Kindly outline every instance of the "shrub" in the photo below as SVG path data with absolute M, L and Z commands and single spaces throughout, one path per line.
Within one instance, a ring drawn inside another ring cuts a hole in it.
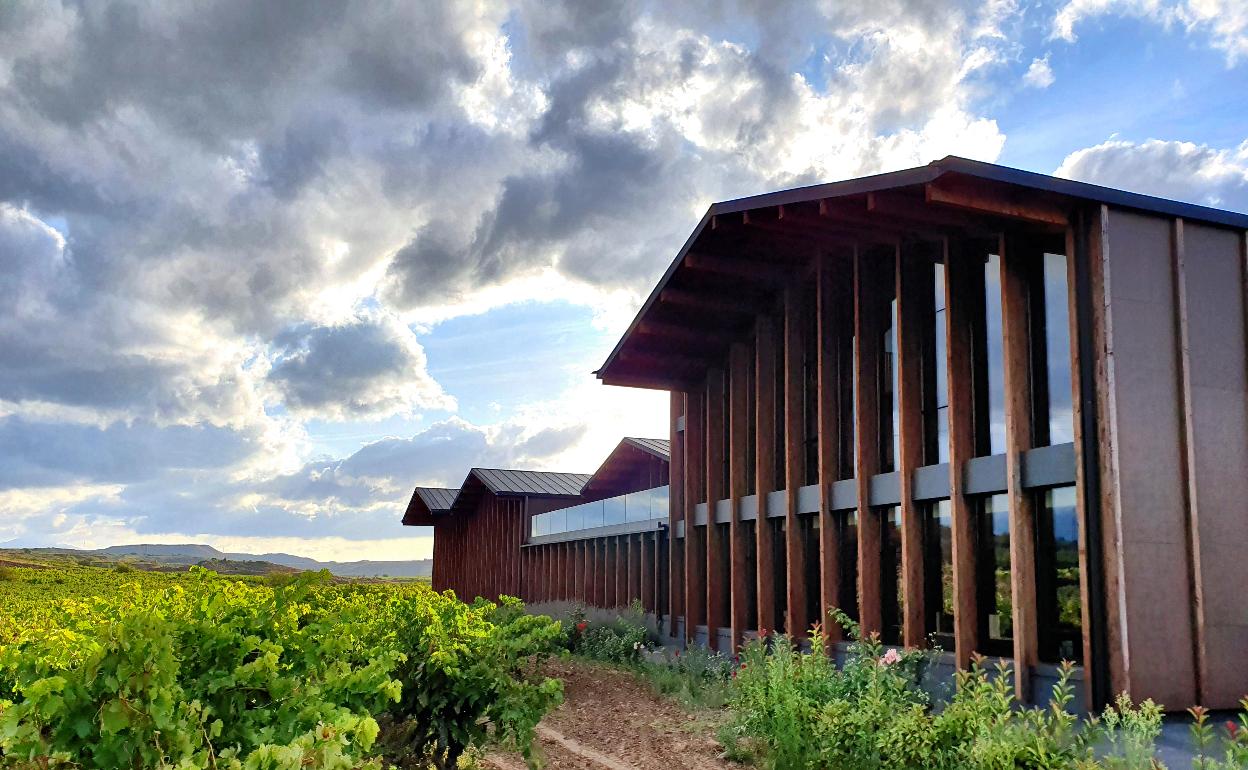
M 1123 696 L 1099 718 L 1082 724 L 1071 711 L 1073 665 L 1063 664 L 1051 701 L 1044 708 L 1021 708 L 1014 699 L 1010 668 L 1004 662 L 990 672 L 980 659 L 957 677 L 956 693 L 943 708 L 935 708 L 919 685 L 930 660 L 927 652 L 883 650 L 876 636 L 863 638 L 848 617 L 836 614 L 851 639 L 844 666 L 838 670 L 818 644 L 810 653 L 800 651 L 782 634 L 746 644 L 734 682 L 731 702 L 732 718 L 720 734 L 731 756 L 753 760 L 765 768 L 869 768 L 883 770 L 914 768 L 990 770 L 1032 769 L 1037 770 L 1143 770 L 1160 767 L 1154 756 L 1154 742 L 1160 730 L 1161 708 L 1147 700 L 1136 708 Z M 1248 723 L 1243 716 L 1239 725 L 1228 728 L 1224 748 L 1225 764 L 1197 765 L 1202 770 L 1229 770 L 1248 758 Z M 1212 728 L 1200 728 L 1208 746 L 1215 741 Z
M 0 566 L 0 582 L 8 582 L 20 580 L 20 576 L 17 570 L 11 567 L 5 566 Z

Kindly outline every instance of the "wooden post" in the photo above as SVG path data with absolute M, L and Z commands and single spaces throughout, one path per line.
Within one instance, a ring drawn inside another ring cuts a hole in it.
M 685 595 L 684 599 L 686 640 L 692 643 L 696 637 L 696 626 L 704 622 L 706 609 L 705 554 L 701 537 L 702 529 L 695 525 L 697 504 L 702 501 L 702 485 L 705 474 L 704 454 L 705 438 L 703 427 L 703 398 L 700 392 L 690 394 L 686 402 L 685 461 Z
M 776 401 L 775 378 L 776 356 L 776 324 L 770 316 L 758 316 L 755 328 L 755 417 L 756 421 L 755 438 L 756 481 L 755 490 L 758 502 L 758 516 L 755 527 L 756 558 L 757 627 L 760 633 L 773 631 L 778 628 L 775 600 L 775 574 L 773 532 L 768 516 L 767 507 L 768 493 L 775 490 L 775 439 Z
M 668 545 L 668 597 L 667 610 L 669 615 L 668 634 L 673 640 L 677 635 L 677 617 L 682 614 L 685 582 L 683 568 L 684 539 L 676 537 L 677 522 L 684 522 L 685 506 L 684 464 L 685 456 L 685 431 L 677 428 L 684 417 L 686 396 L 683 392 L 673 391 L 670 400 L 670 444 Z
M 730 496 L 732 513 L 729 527 L 731 590 L 731 616 L 730 621 L 733 652 L 742 644 L 744 631 L 749 627 L 751 619 L 747 618 L 749 581 L 745 526 L 740 520 L 741 498 L 749 494 L 746 488 L 747 474 L 746 470 L 748 431 L 748 374 L 751 351 L 746 343 L 736 343 L 731 347 L 730 356 L 729 431 L 730 435 Z
M 802 295 L 799 286 L 791 286 L 785 291 L 784 308 L 784 419 L 786 490 L 786 560 L 787 614 L 786 630 L 793 639 L 801 639 L 807 637 L 805 554 L 802 541 L 802 528 L 798 512 L 798 491 L 803 483 L 805 454 L 802 450 L 804 394 L 803 371 Z
M 715 523 L 716 504 L 725 494 L 723 482 L 725 412 L 724 411 L 725 377 L 723 369 L 713 368 L 707 372 L 706 440 L 706 483 L 708 510 L 708 520 L 705 532 L 706 552 L 706 589 L 708 640 L 711 649 L 719 650 L 718 629 L 727 622 L 729 581 L 724 569 L 723 554 L 728 545 L 723 536 L 721 527 Z
M 856 388 L 855 404 L 857 432 L 856 478 L 858 497 L 858 588 L 861 631 L 867 634 L 882 631 L 880 532 L 877 519 L 870 505 L 870 479 L 878 472 L 880 464 L 879 359 L 881 354 L 880 335 L 874 304 L 877 300 L 876 282 L 871 275 L 882 267 L 874 264 L 861 249 L 855 249 L 855 331 L 857 342 L 855 360 Z M 884 270 L 892 267 L 890 260 L 884 263 Z
M 657 605 L 654 595 L 655 574 L 654 560 L 655 554 L 650 533 L 639 533 L 640 576 L 640 599 L 647 612 L 657 611 Z
M 1005 400 L 1007 492 L 1010 514 L 1012 599 L 1016 695 L 1020 702 L 1031 702 L 1030 673 L 1038 658 L 1037 602 L 1035 576 L 1035 506 L 1033 496 L 1024 490 L 1022 480 L 1022 455 L 1033 445 L 1030 364 L 1031 355 L 1028 334 L 1028 296 L 1026 260 L 1033 255 L 1014 238 L 1002 236 L 1001 241 L 1001 277 L 1003 336 L 1003 363 Z
M 964 470 L 966 463 L 975 456 L 973 370 L 973 326 L 976 309 L 982 302 L 983 284 L 983 267 L 963 251 L 962 243 L 945 240 L 946 359 L 945 374 L 947 381 L 949 437 L 950 501 L 953 571 L 955 657 L 958 668 L 968 668 L 974 653 L 980 650 L 975 549 L 975 524 L 970 502 L 965 495 Z
M 923 464 L 924 433 L 923 418 L 923 352 L 922 337 L 924 326 L 933 323 L 931 263 L 920 254 L 905 254 L 899 246 L 896 251 L 896 286 L 898 309 L 896 363 L 898 375 L 899 451 L 897 466 L 899 481 L 902 536 L 903 644 L 909 647 L 923 647 L 926 634 L 924 596 L 922 511 L 913 498 L 912 481 L 915 470 Z
M 843 267 L 831 254 L 821 253 L 817 261 L 817 294 L 816 301 L 818 412 L 819 481 L 821 492 L 821 503 L 818 515 L 820 524 L 818 549 L 820 565 L 820 622 L 825 645 L 841 638 L 841 628 L 830 618 L 830 612 L 839 602 L 839 538 L 832 516 L 832 485 L 839 478 L 840 425 L 839 414 L 837 308 L 838 299 L 835 282 Z

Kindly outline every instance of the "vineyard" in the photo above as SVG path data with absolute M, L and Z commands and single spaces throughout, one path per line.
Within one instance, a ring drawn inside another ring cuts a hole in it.
M 177 575 L 59 565 L 51 569 L 0 567 L 0 768 L 232 768 L 242 770 L 453 767 L 466 750 L 492 741 L 529 755 L 537 722 L 562 699 L 560 682 L 540 675 L 542 660 L 558 647 L 564 633 L 557 621 L 525 614 L 517 601 L 465 603 L 417 583 L 332 583 L 324 573 L 305 573 L 296 577 L 228 578 L 198 568 Z

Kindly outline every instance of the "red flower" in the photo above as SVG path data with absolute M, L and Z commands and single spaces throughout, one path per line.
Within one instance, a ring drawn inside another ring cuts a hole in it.
M 679 658 L 680 654 L 680 650 L 678 649 L 676 650 L 675 651 L 675 657 Z
M 587 626 L 587 622 L 583 621 L 576 624 L 576 629 L 579 631 L 584 631 Z
M 1226 721 L 1226 729 L 1230 737 L 1233 739 L 1235 738 L 1239 728 L 1239 726 L 1236 722 L 1232 721 Z

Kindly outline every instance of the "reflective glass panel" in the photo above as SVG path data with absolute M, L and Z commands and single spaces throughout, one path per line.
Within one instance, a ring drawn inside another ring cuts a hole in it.
M 901 546 L 900 509 L 897 505 L 879 509 L 877 515 L 879 519 L 881 552 L 880 557 L 880 591 L 883 627 L 881 631 L 881 640 L 887 644 L 898 644 L 901 638 L 903 597 L 902 592 L 904 583 L 901 576 Z
M 1046 253 L 1043 258 L 1044 306 L 1044 323 L 1046 351 L 1048 403 L 1048 438 L 1051 445 L 1073 442 L 1072 384 L 1070 366 L 1071 358 L 1066 256 Z
M 949 649 L 954 631 L 954 608 L 951 509 L 948 499 L 928 505 L 924 540 L 925 550 L 924 567 L 926 626 L 926 633 L 948 638 L 940 641 Z
M 978 506 L 977 549 L 979 621 L 981 637 L 988 640 L 985 651 L 991 654 L 1010 654 L 1010 645 L 993 644 L 994 640 L 999 642 L 1012 639 L 1012 610 L 1010 544 L 1011 530 L 1007 495 L 999 494 L 981 498 Z
M 623 497 L 614 497 L 603 501 L 604 511 L 604 525 L 607 526 L 622 524 L 627 521 L 626 504 Z
M 1063 487 L 1044 491 L 1037 519 L 1037 584 L 1040 627 L 1040 659 L 1049 662 L 1070 661 L 1081 662 L 1083 655 L 1082 632 L 1082 606 L 1080 586 L 1079 535 L 1074 487 Z

